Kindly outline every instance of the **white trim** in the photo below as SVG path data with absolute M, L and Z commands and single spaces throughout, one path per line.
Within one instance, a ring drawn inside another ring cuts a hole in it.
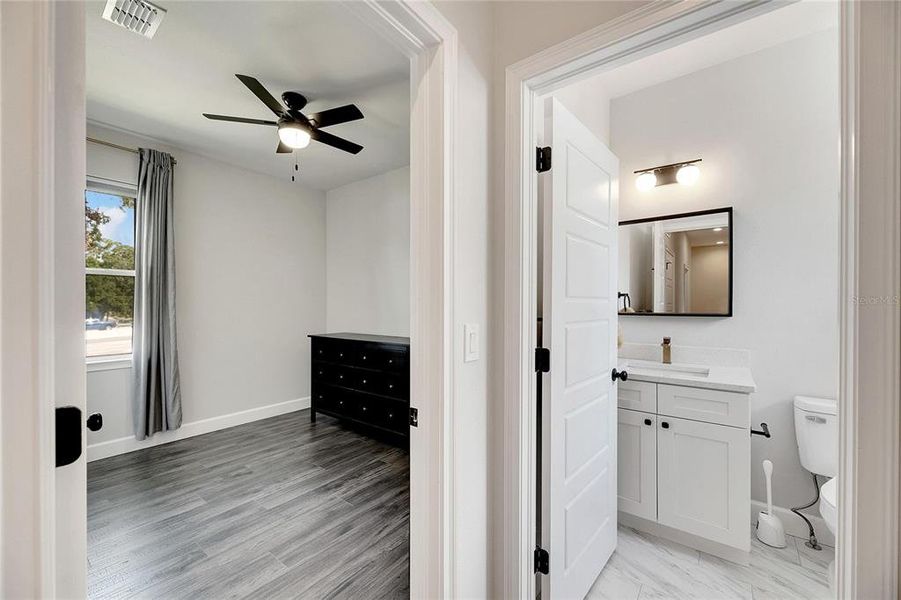
M 839 541 L 837 549 L 836 587 L 839 598 L 899 598 L 899 474 L 901 470 L 899 451 L 901 356 L 901 320 L 898 299 L 901 276 L 901 117 L 901 5 L 896 2 L 845 2 L 841 3 L 842 182 L 840 308 L 840 432 L 838 509 Z M 887 303 L 862 305 L 852 300 L 871 297 L 888 299 Z
M 301 398 L 191 422 L 184 423 L 178 430 L 158 433 L 147 439 L 139 441 L 132 436 L 129 436 L 87 445 L 87 461 L 90 462 L 138 450 L 156 446 L 244 424 L 310 408 L 310 396 Z
M 135 277 L 136 275 L 135 270 L 119 269 L 95 268 L 85 267 L 85 275 L 95 275 L 118 276 L 126 276 Z
M 132 369 L 132 356 L 130 355 L 114 355 L 106 356 L 86 357 L 86 372 L 92 372 L 125 369 Z
M 788 508 L 773 506 L 773 512 L 783 523 L 785 533 L 805 541 L 809 539 L 809 531 L 805 522 Z M 820 544 L 832 547 L 836 545 L 835 536 L 819 514 L 804 512 L 805 516 L 810 520 L 814 528 L 817 539 Z M 753 531 L 756 526 L 759 512 L 766 512 L 766 503 L 752 500 L 750 506 L 750 521 Z M 819 510 L 816 506 L 809 510 Z
M 137 194 L 137 188 L 136 184 L 128 182 L 96 176 L 88 174 L 86 178 L 85 190 L 114 195 L 119 195 L 134 198 Z
M 840 496 L 839 598 L 898 597 L 898 564 L 899 382 L 901 363 L 898 306 L 884 307 L 879 320 L 870 319 L 869 329 L 863 330 L 863 316 L 849 302 L 860 290 L 890 298 L 898 296 L 901 225 L 898 206 L 900 149 L 899 39 L 901 35 L 901 7 L 893 2 L 842 2 L 842 53 L 843 123 L 841 391 L 842 422 Z M 527 599 L 535 597 L 535 580 L 530 563 L 534 540 L 535 389 L 531 358 L 535 342 L 536 178 L 532 172 L 536 98 L 575 81 L 780 6 L 778 2 L 671 2 L 659 0 L 506 68 L 505 206 L 504 469 L 503 597 Z M 858 197 L 867 197 L 872 207 L 864 241 L 859 235 L 862 219 Z M 864 98 L 872 105 L 869 140 L 859 131 Z M 863 160 L 859 157 L 866 143 L 871 178 L 862 182 Z M 869 289 L 862 286 L 861 268 L 870 272 Z M 859 379 L 862 364 L 870 369 L 869 382 Z M 857 530 L 867 529 L 866 543 L 858 543 Z M 867 473 L 866 484 L 855 480 L 856 471 Z M 866 398 L 867 411 L 857 411 L 859 398 Z M 871 80 L 860 72 L 865 63 Z

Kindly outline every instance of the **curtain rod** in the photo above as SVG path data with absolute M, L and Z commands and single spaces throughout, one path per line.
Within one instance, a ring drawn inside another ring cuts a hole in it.
M 125 146 L 113 143 L 103 140 L 86 136 L 86 141 L 97 144 L 132 153 L 138 154 L 138 149 Z M 178 163 L 173 156 L 172 161 L 173 165 Z

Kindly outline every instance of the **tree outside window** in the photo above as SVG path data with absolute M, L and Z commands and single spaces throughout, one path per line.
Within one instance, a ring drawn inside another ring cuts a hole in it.
M 85 320 L 87 357 L 99 357 L 131 354 L 134 299 L 134 216 L 135 200 L 133 194 L 113 192 L 90 187 L 85 193 L 85 254 L 86 276 L 86 309 Z

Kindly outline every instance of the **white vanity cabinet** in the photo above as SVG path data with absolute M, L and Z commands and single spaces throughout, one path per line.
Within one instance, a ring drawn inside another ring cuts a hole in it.
M 749 394 L 635 380 L 630 376 L 630 380 L 618 383 L 619 413 L 618 434 L 618 507 L 624 523 L 730 559 L 745 562 L 750 548 L 750 411 Z

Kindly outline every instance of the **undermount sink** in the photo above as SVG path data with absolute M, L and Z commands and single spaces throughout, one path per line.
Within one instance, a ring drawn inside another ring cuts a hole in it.
M 648 373 L 677 374 L 699 377 L 708 377 L 710 370 L 708 367 L 682 364 L 666 364 L 658 362 L 641 360 L 629 360 L 624 367 L 629 371 L 640 373 Z

